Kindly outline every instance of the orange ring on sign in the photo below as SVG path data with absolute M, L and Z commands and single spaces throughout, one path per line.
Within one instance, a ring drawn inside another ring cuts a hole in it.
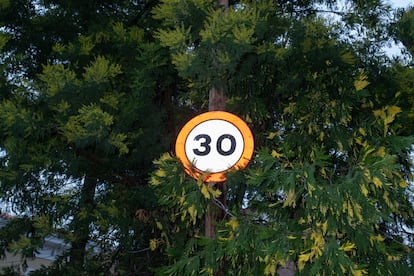
M 235 169 L 238 170 L 245 168 L 248 164 L 253 154 L 254 146 L 254 139 L 251 130 L 243 120 L 234 114 L 222 111 L 210 111 L 196 116 L 186 123 L 180 131 L 177 137 L 175 147 L 176 155 L 183 165 L 187 174 L 197 179 L 201 176 L 206 175 L 203 180 L 206 182 L 221 182 L 226 180 L 225 174 L 230 171 Z M 240 157 L 236 163 L 229 168 L 221 171 L 212 173 L 207 171 L 203 171 L 197 168 L 189 159 L 185 150 L 187 138 L 192 130 L 199 125 L 210 120 L 219 120 L 226 121 L 238 129 L 243 139 L 244 146 Z

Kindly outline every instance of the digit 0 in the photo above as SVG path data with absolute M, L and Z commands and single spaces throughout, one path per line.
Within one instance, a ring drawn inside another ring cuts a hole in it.
M 236 146 L 236 141 L 235 137 L 229 134 L 223 134 L 218 138 L 216 146 L 217 148 L 218 153 L 224 156 L 228 156 L 234 153 Z M 230 147 L 227 151 L 223 150 L 223 141 L 226 139 L 230 140 Z

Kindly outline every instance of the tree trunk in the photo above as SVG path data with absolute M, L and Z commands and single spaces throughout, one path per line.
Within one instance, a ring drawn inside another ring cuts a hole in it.
M 223 211 L 218 208 L 214 203 L 210 203 L 206 210 L 205 225 L 205 233 L 206 237 L 210 238 L 214 238 L 216 236 L 215 223 L 223 218 Z M 212 87 L 209 92 L 209 111 L 217 111 L 224 110 L 226 101 L 225 97 L 224 90 L 220 88 Z M 210 185 L 214 188 L 221 190 L 221 195 L 219 199 L 223 206 L 226 206 L 226 189 L 225 182 L 217 183 L 211 182 L 205 185 Z
M 215 223 L 223 218 L 223 212 L 216 206 L 212 203 L 210 203 L 206 210 L 205 223 L 205 233 L 206 237 L 213 238 L 216 236 Z M 209 100 L 208 111 L 224 111 L 225 109 L 226 100 L 224 90 L 222 87 L 211 87 L 209 93 Z M 222 193 L 219 199 L 223 206 L 226 206 L 226 188 L 225 183 L 211 183 L 207 184 L 210 185 L 214 188 L 220 189 L 221 193 Z M 224 13 L 226 13 L 229 6 L 229 0 L 217 0 L 218 5 L 224 8 Z
M 285 266 L 279 267 L 277 270 L 277 274 L 280 276 L 294 276 L 296 271 L 296 266 L 295 262 L 291 261 L 287 261 Z
M 215 238 L 216 232 L 215 223 L 220 220 L 224 219 L 224 214 L 223 210 L 221 210 L 211 202 L 208 206 L 206 211 L 205 222 L 205 233 L 206 237 L 211 238 Z M 209 111 L 220 111 L 225 110 L 226 99 L 223 87 L 212 87 L 209 92 Z M 212 182 L 207 184 L 212 186 L 221 191 L 221 195 L 219 199 L 223 206 L 226 206 L 226 189 L 225 182 L 220 183 L 216 183 Z M 227 10 L 229 5 L 229 0 L 218 0 L 218 4 L 224 8 L 224 14 Z M 222 265 L 220 264 L 218 269 L 214 275 L 218 276 L 224 275 L 224 270 Z
M 215 223 L 224 219 L 225 214 L 223 210 L 222 210 L 211 201 L 207 208 L 205 218 L 205 233 L 206 237 L 211 238 L 216 238 L 216 230 Z M 209 92 L 209 111 L 217 111 L 224 110 L 226 101 L 224 90 L 221 88 L 212 87 Z M 226 186 L 225 182 L 220 182 L 218 183 L 212 182 L 204 184 L 207 185 L 211 185 L 212 187 L 220 190 L 221 194 L 218 200 L 222 203 L 222 206 L 227 206 L 226 197 Z M 220 276 L 224 275 L 224 268 L 220 263 L 218 270 L 216 271 L 215 276 Z
M 224 7 L 224 8 L 226 12 L 229 6 L 229 0 L 218 0 L 218 4 L 223 7 Z
M 215 226 L 216 222 L 223 220 L 225 216 L 225 212 L 217 206 L 212 202 L 207 206 L 207 208 L 205 218 L 205 233 L 206 237 L 211 238 L 215 238 L 216 236 L 216 228 Z M 209 182 L 211 183 L 207 183 L 204 185 L 209 185 L 216 189 L 220 190 L 222 195 L 217 199 L 221 202 L 222 206 L 227 206 L 226 195 L 226 186 L 225 182 L 215 183 L 217 182 Z
M 73 229 L 74 239 L 71 244 L 70 255 L 70 259 L 69 263 L 71 267 L 73 267 L 79 270 L 79 269 L 83 268 L 87 242 L 89 241 L 90 230 L 89 227 L 92 220 L 91 214 L 93 211 L 95 204 L 94 198 L 95 194 L 95 190 L 97 182 L 96 178 L 85 176 L 83 186 L 81 190 L 80 198 L 78 207 L 78 211 L 75 215 L 72 223 L 73 225 Z
M 225 109 L 226 98 L 225 97 L 224 90 L 221 88 L 212 87 L 209 92 L 209 111 L 224 111 Z

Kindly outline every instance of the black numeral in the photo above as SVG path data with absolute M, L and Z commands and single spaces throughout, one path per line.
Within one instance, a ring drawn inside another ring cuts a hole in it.
M 236 141 L 235 137 L 229 134 L 222 134 L 217 140 L 216 147 L 217 151 L 220 155 L 227 156 L 228 156 L 234 153 L 236 146 Z M 195 141 L 204 140 L 200 142 L 200 145 L 201 149 L 193 149 L 194 154 L 201 156 L 204 156 L 209 154 L 211 150 L 211 146 L 210 145 L 211 141 L 211 137 L 209 135 L 205 134 L 198 134 L 194 139 Z M 224 150 L 223 147 L 223 141 L 227 139 L 230 141 L 230 147 L 228 150 Z
M 194 139 L 195 141 L 199 141 L 200 139 L 204 139 L 204 141 L 200 143 L 200 146 L 204 148 L 204 149 L 205 150 L 201 151 L 198 149 L 193 149 L 194 154 L 201 156 L 204 156 L 209 154 L 211 149 L 210 145 L 211 141 L 211 137 L 209 135 L 205 134 L 198 134 Z
M 224 134 L 220 136 L 217 141 L 217 145 L 216 145 L 218 153 L 224 156 L 228 156 L 234 153 L 236 146 L 236 142 L 235 137 L 229 134 Z M 223 150 L 222 145 L 224 139 L 229 139 L 231 144 L 230 147 L 227 151 Z

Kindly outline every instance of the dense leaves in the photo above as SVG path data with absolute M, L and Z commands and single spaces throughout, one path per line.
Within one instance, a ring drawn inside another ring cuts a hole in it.
M 413 71 L 406 60 L 389 60 L 381 48 L 392 37 L 403 42 L 410 52 L 412 11 L 395 13 L 380 1 L 348 1 L 343 5 L 334 1 L 230 1 L 229 7 L 220 6 L 217 1 L 196 0 L 192 1 L 22 1 L 0 1 L 0 93 L 0 166 L 0 198 L 17 213 L 17 218 L 0 230 L 1 254 L 8 250 L 30 258 L 43 244 L 43 238 L 53 234 L 67 242 L 70 248 L 49 267 L 41 269 L 33 274 L 130 275 L 214 275 L 274 275 L 285 270 L 305 275 L 398 275 L 412 271 L 414 214 L 410 153 L 413 140 Z M 226 108 L 244 118 L 254 131 L 256 150 L 248 170 L 229 173 L 224 190 L 187 176 L 172 152 L 176 132 L 191 116 L 207 110 L 208 90 L 212 87 L 223 87 L 227 99 Z M 212 210 L 222 213 L 222 219 L 215 221 L 215 238 L 205 235 L 205 215 Z
M 148 262 L 158 262 L 148 251 L 148 238 L 152 228 L 148 221 L 148 211 L 154 208 L 155 200 L 146 184 L 147 175 L 152 169 L 152 160 L 168 149 L 169 131 L 163 121 L 168 112 L 160 109 L 164 102 L 163 93 L 170 93 L 174 73 L 168 78 L 162 77 L 169 66 L 163 49 L 150 41 L 144 39 L 145 31 L 136 24 L 129 26 L 131 20 L 120 16 L 112 18 L 114 11 L 97 3 L 79 4 L 64 1 L 60 3 L 31 4 L 33 17 L 25 17 L 27 28 L 35 27 L 39 20 L 51 21 L 55 20 L 67 25 L 64 33 L 54 28 L 48 23 L 40 26 L 36 38 L 45 37 L 48 47 L 44 47 L 17 30 L 27 31 L 11 25 L 19 23 L 4 16 L 6 24 L 2 30 L 7 40 L 3 47 L 2 62 L 19 67 L 6 67 L 3 73 L 8 81 L 2 89 L 1 116 L 1 145 L 2 149 L 1 188 L 2 198 L 19 214 L 25 214 L 34 219 L 38 216 L 46 217 L 50 224 L 63 240 L 71 245 L 68 257 L 60 259 L 56 269 L 68 272 L 79 271 L 86 274 L 109 270 L 115 263 L 119 264 L 119 270 L 133 273 L 148 271 Z M 23 241 L 29 240 L 29 232 L 22 236 L 15 249 L 23 252 L 34 245 Z M 41 50 L 23 54 L 19 53 L 23 43 L 29 43 Z M 122 6 L 119 2 L 118 13 L 131 13 L 138 7 Z M 19 7 L 8 3 L 2 12 L 12 12 Z M 96 16 L 93 6 L 110 13 Z M 47 39 L 48 30 L 57 32 L 54 40 Z M 19 233 L 8 233 L 10 240 L 19 239 Z M 78 22 L 65 21 L 67 16 Z M 29 61 L 33 63 L 32 67 L 24 65 Z M 88 256 L 93 252 L 100 252 L 96 255 Z M 69 41 L 65 36 L 73 36 Z
M 403 239 L 405 229 L 412 227 L 412 204 L 407 190 L 411 176 L 408 155 L 412 141 L 411 134 L 402 123 L 411 112 L 403 107 L 412 102 L 405 89 L 407 82 L 398 79 L 395 69 L 379 65 L 384 56 L 379 57 L 381 41 L 368 39 L 381 39 L 379 29 L 373 28 L 374 21 L 385 15 L 374 2 L 366 2 L 374 9 L 366 10 L 357 16 L 352 11 L 341 13 L 350 28 L 338 30 L 341 24 L 332 23 L 317 14 L 301 13 L 286 14 L 284 5 L 266 1 L 253 4 L 245 2 L 232 6 L 225 14 L 219 9 L 207 15 L 201 30 L 194 33 L 185 24 L 163 27 L 159 32 L 160 41 L 171 49 L 173 62 L 181 75 L 190 79 L 191 90 L 199 94 L 208 85 L 223 85 L 227 90 L 229 108 L 244 115 L 255 130 L 259 150 L 249 172 L 244 178 L 230 179 L 227 218 L 218 222 L 217 240 L 209 240 L 193 234 L 185 248 L 191 254 L 175 257 L 166 273 L 179 275 L 191 271 L 208 274 L 222 270 L 220 263 L 228 274 L 275 274 L 278 267 L 295 261 L 298 274 L 348 275 L 377 274 L 391 274 L 409 272 L 412 260 L 410 237 Z M 369 37 L 362 43 L 351 44 L 341 36 L 352 34 L 354 28 L 364 29 Z M 161 173 L 167 176 L 174 173 L 162 165 L 155 175 L 157 190 L 164 191 L 163 185 L 171 185 L 169 178 L 159 179 Z M 171 19 L 170 8 L 172 1 L 166 1 L 156 11 L 156 16 Z M 168 198 L 168 203 L 181 208 L 181 214 L 188 212 L 185 199 Z M 364 43 L 371 50 L 362 52 L 358 51 Z M 231 195 L 241 193 L 243 197 L 233 201 Z M 165 242 L 167 252 L 176 246 Z M 303 8 L 299 3 L 293 11 L 299 12 Z M 411 210 L 402 216 L 401 209 Z M 217 199 L 212 199 L 222 209 Z M 165 194 L 172 195 L 169 189 Z

